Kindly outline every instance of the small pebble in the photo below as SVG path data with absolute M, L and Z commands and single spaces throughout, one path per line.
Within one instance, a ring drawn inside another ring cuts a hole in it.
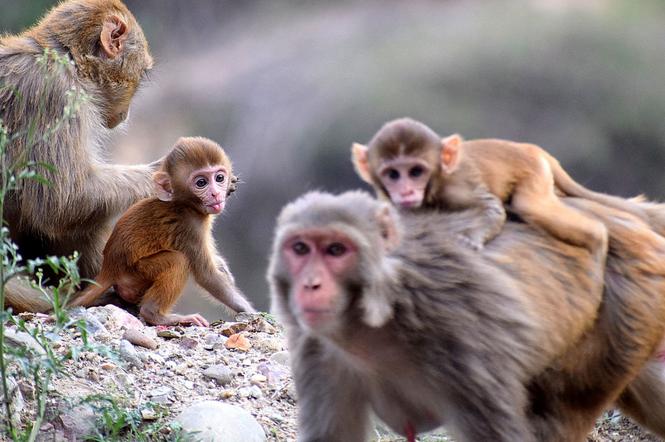
M 129 341 L 122 339 L 119 346 L 119 351 L 121 358 L 138 368 L 142 368 L 144 366 L 143 361 L 139 358 L 138 353 L 133 345 Z
M 179 345 L 184 348 L 190 350 L 195 348 L 199 345 L 198 340 L 187 337 L 185 337 L 180 340 Z
M 151 408 L 145 408 L 141 410 L 141 416 L 144 421 L 149 421 L 156 420 L 158 417 L 157 413 Z
M 242 351 L 247 351 L 252 348 L 252 345 L 246 337 L 241 333 L 230 335 L 225 345 L 227 349 L 236 349 Z
M 167 339 L 170 339 L 181 338 L 183 334 L 174 329 L 170 329 L 166 329 L 158 330 L 157 332 L 157 336 Z
M 156 341 L 149 337 L 139 330 L 134 328 L 130 328 L 125 330 L 122 338 L 125 339 L 131 343 L 139 346 L 153 350 L 157 348 L 158 345 Z
M 259 385 L 264 383 L 267 381 L 267 377 L 261 374 L 256 374 L 252 376 L 251 375 L 250 382 L 251 383 L 255 385 Z

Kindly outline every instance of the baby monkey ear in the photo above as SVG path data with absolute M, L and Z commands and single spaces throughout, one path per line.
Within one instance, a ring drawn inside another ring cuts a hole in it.
M 170 177 L 167 172 L 161 171 L 156 171 L 153 176 L 153 180 L 156 194 L 159 200 L 164 201 L 171 201 L 173 198 L 173 191 Z
M 368 158 L 367 154 L 368 150 L 367 146 L 357 143 L 353 143 L 351 151 L 352 151 L 352 162 L 357 173 L 363 181 L 370 184 L 374 184 L 373 183 L 368 162 Z
M 461 147 L 463 140 L 459 134 L 454 134 L 441 139 L 441 166 L 443 172 L 449 174 L 455 171 L 459 165 L 462 153 L 462 147 Z

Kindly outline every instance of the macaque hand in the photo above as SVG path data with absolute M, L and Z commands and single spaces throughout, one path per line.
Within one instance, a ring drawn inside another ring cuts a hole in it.
M 190 325 L 204 327 L 208 327 L 209 323 L 202 315 L 198 314 L 192 314 L 188 315 L 170 315 L 174 322 L 173 325 Z
M 227 191 L 227 196 L 233 193 L 237 190 L 239 180 L 237 176 L 233 175 L 232 174 Z

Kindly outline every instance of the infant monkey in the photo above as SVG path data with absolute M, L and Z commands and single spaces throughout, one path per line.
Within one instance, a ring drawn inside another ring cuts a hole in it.
M 148 324 L 159 325 L 190 324 L 208 327 L 208 322 L 200 314 L 180 315 L 169 312 L 181 294 L 190 272 L 199 285 L 220 301 L 237 312 L 255 310 L 238 289 L 225 261 L 216 250 L 212 230 L 213 217 L 222 212 L 232 176 L 232 164 L 220 145 L 210 140 L 200 137 L 183 137 L 178 140 L 153 177 L 158 196 L 141 200 L 129 208 L 118 221 L 104 249 L 102 269 L 96 278 L 96 284 L 90 285 L 72 305 L 91 306 L 112 284 L 123 301 L 140 305 L 140 314 Z
M 374 187 L 378 194 L 389 199 L 400 208 L 433 208 L 447 210 L 462 210 L 476 207 L 482 209 L 485 228 L 466 232 L 461 236 L 473 249 L 480 249 L 500 232 L 506 219 L 504 203 L 509 203 L 512 211 L 528 222 L 539 226 L 555 237 L 570 244 L 587 248 L 592 253 L 606 253 L 608 239 L 605 225 L 563 204 L 557 195 L 557 191 L 565 195 L 585 198 L 605 203 L 616 198 L 590 191 L 574 181 L 563 169 L 555 158 L 536 145 L 495 139 L 485 139 L 465 141 L 457 134 L 442 138 L 423 123 L 407 118 L 402 118 L 387 123 L 376 133 L 367 146 L 356 143 L 352 145 L 352 161 L 359 176 Z

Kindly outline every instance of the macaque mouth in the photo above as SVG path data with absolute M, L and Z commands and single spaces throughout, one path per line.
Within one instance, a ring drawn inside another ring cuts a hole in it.
M 302 316 L 307 325 L 311 327 L 315 328 L 320 325 L 326 321 L 331 317 L 331 312 L 329 309 L 311 308 L 304 308 L 302 311 Z
M 414 199 L 406 199 L 399 201 L 398 204 L 401 208 L 406 208 L 406 209 L 419 207 L 421 202 L 420 200 Z
M 220 202 L 215 202 L 211 204 L 206 205 L 206 207 L 210 213 L 217 214 L 221 213 L 224 207 L 224 201 L 218 201 Z

